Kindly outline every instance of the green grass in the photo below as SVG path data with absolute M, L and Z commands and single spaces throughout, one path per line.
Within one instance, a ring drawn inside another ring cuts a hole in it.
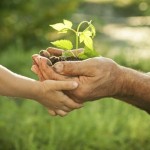
M 19 104 L 15 101 L 11 99 L 5 98 L 1 98 L 0 105 L 0 149 L 4 150 L 36 150 L 40 149 L 49 150 L 109 150 L 115 150 L 119 148 L 119 150 L 135 150 L 133 149 L 142 150 L 149 150 L 150 148 L 149 142 L 150 134 L 149 129 L 150 123 L 150 119 L 148 114 L 133 107 L 119 101 L 115 101 L 111 99 L 106 99 L 101 101 L 97 101 L 92 103 L 87 103 L 83 109 L 78 110 L 71 113 L 67 116 L 63 118 L 59 117 L 50 117 L 47 112 L 43 107 L 36 103 L 32 101 L 28 100 L 23 101 L 23 103 Z
M 150 124 L 150 118 L 147 113 L 125 103 L 116 100 L 110 99 L 106 99 L 85 104 L 85 107 L 79 110 L 71 112 L 69 115 L 63 118 L 59 117 L 53 117 L 49 116 L 46 110 L 39 104 L 31 100 L 15 99 L 4 97 L 0 97 L 0 150 L 150 150 L 150 143 L 149 145 L 150 134 L 149 130 Z M 34 74 L 30 71 L 31 63 L 31 55 L 39 51 L 40 50 L 36 49 L 28 51 L 19 50 L 15 47 L 4 52 L 0 56 L 0 63 L 6 66 L 10 69 L 20 74 L 35 78 Z

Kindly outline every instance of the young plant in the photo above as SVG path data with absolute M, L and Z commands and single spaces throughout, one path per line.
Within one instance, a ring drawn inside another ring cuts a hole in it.
M 96 32 L 95 28 L 92 23 L 92 21 L 83 21 L 80 23 L 79 24 L 75 30 L 73 27 L 73 23 L 71 21 L 67 20 L 63 20 L 63 23 L 58 23 L 51 25 L 50 26 L 56 30 L 59 32 L 57 33 L 63 33 L 65 34 L 69 32 L 67 31 L 71 31 L 75 36 L 75 49 L 77 49 L 79 48 L 79 44 L 83 43 L 84 47 L 84 51 L 78 54 L 73 54 L 71 50 L 74 48 L 72 42 L 69 40 L 59 40 L 52 42 L 51 43 L 58 48 L 60 48 L 64 50 L 62 56 L 67 57 L 76 57 L 80 59 L 85 59 L 97 56 L 98 55 L 96 51 L 94 50 L 93 43 L 93 39 L 96 34 Z M 83 26 L 83 24 L 86 25 L 82 32 L 81 30 L 81 26 Z

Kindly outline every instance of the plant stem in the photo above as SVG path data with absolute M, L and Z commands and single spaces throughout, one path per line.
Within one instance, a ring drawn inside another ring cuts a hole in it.
M 82 24 L 83 25 L 85 23 L 89 24 L 89 22 L 87 21 L 83 21 L 78 25 L 76 33 L 76 49 L 80 48 L 78 47 L 79 43 L 79 33 L 80 35 L 79 31 Z M 86 28 L 87 29 L 89 26 Z
M 89 25 L 91 24 L 91 20 L 90 22 L 86 21 L 82 21 L 78 26 L 76 32 L 75 30 L 71 28 L 66 28 L 69 30 L 75 33 L 76 39 L 75 44 L 75 48 L 78 49 L 79 47 L 79 37 L 80 33 L 79 30 L 80 32 L 80 27 L 85 23 L 89 24 L 88 25 L 88 26 L 83 32 L 89 28 L 90 26 Z M 70 52 L 74 57 L 78 57 L 71 51 Z
M 76 32 L 76 48 L 77 50 L 79 46 L 78 45 L 79 40 L 78 37 L 78 32 Z
M 73 53 L 70 49 L 70 53 L 75 57 L 78 57 Z
M 77 35 L 77 33 L 74 29 L 70 28 L 72 29 L 69 28 L 67 29 L 75 33 L 76 37 L 76 38 L 78 38 Z M 70 52 L 74 57 L 78 57 L 73 53 L 70 49 Z M 79 46 L 76 46 L 76 50 L 78 47 Z M 76 41 L 77 40 L 79 39 L 76 39 Z

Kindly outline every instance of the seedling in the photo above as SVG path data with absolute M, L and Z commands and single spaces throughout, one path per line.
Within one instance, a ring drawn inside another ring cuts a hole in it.
M 82 60 L 93 57 L 98 56 L 98 54 L 95 50 L 93 44 L 93 38 L 95 37 L 96 33 L 95 27 L 93 26 L 92 21 L 83 21 L 80 23 L 79 24 L 76 29 L 73 28 L 73 24 L 71 21 L 67 20 L 63 20 L 63 23 L 57 23 L 49 26 L 51 27 L 57 31 L 59 33 L 67 34 L 69 31 L 73 33 L 75 36 L 75 46 L 73 46 L 73 43 L 69 40 L 64 39 L 51 42 L 51 44 L 52 44 L 56 47 L 64 50 L 62 54 L 63 55 L 58 57 L 54 56 L 50 56 L 50 54 L 46 51 L 44 50 L 40 51 L 40 55 L 41 55 L 48 58 L 50 60 L 49 63 L 49 64 L 53 64 L 52 65 L 59 61 L 66 61 L 72 60 L 70 61 L 77 60 Z M 83 51 L 79 53 L 73 52 L 72 49 L 79 49 L 79 46 L 83 45 Z M 82 30 L 81 32 L 81 28 L 82 26 Z
M 93 26 L 92 21 L 83 21 L 80 23 L 79 24 L 75 30 L 73 27 L 73 23 L 71 21 L 67 20 L 63 20 L 63 23 L 57 23 L 49 26 L 51 27 L 58 31 L 58 33 L 60 33 L 67 34 L 70 30 L 75 36 L 75 48 L 73 45 L 71 41 L 69 40 L 59 40 L 52 42 L 51 43 L 58 48 L 60 48 L 64 50 L 62 56 L 67 57 L 76 57 L 80 59 L 86 59 L 92 57 L 94 57 L 98 55 L 96 51 L 94 50 L 93 43 L 93 39 L 96 34 L 96 31 L 94 25 Z M 84 49 L 82 53 L 76 54 L 71 51 L 73 49 L 78 49 L 81 43 L 83 43 L 84 47 Z M 83 31 L 82 32 L 80 27 L 84 25 L 86 25 L 84 29 L 82 27 Z

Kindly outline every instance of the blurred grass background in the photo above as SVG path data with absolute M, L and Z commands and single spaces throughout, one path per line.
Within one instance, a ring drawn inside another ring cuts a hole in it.
M 49 28 L 49 24 L 53 24 L 58 22 L 62 22 L 63 18 L 71 20 L 75 25 L 83 20 L 92 20 L 97 30 L 97 34 L 94 42 L 96 50 L 103 56 L 110 57 L 120 64 L 129 67 L 145 72 L 150 71 L 150 65 L 149 61 L 150 55 L 150 0 L 75 0 L 46 0 L 42 1 L 32 0 L 14 0 L 10 1 L 0 0 L 0 63 L 15 72 L 23 75 L 37 79 L 35 75 L 30 70 L 32 62 L 31 55 L 39 52 L 40 49 L 44 49 L 50 46 L 50 42 L 61 37 L 54 32 Z M 150 118 L 148 114 L 134 107 L 120 101 L 108 98 L 90 103 L 86 103 L 84 108 L 73 112 L 64 118 L 56 117 L 50 117 L 45 109 L 37 103 L 31 100 L 15 99 L 4 97 L 0 97 L 0 150 L 86 150 L 150 150 L 150 134 L 149 130 L 150 126 Z

